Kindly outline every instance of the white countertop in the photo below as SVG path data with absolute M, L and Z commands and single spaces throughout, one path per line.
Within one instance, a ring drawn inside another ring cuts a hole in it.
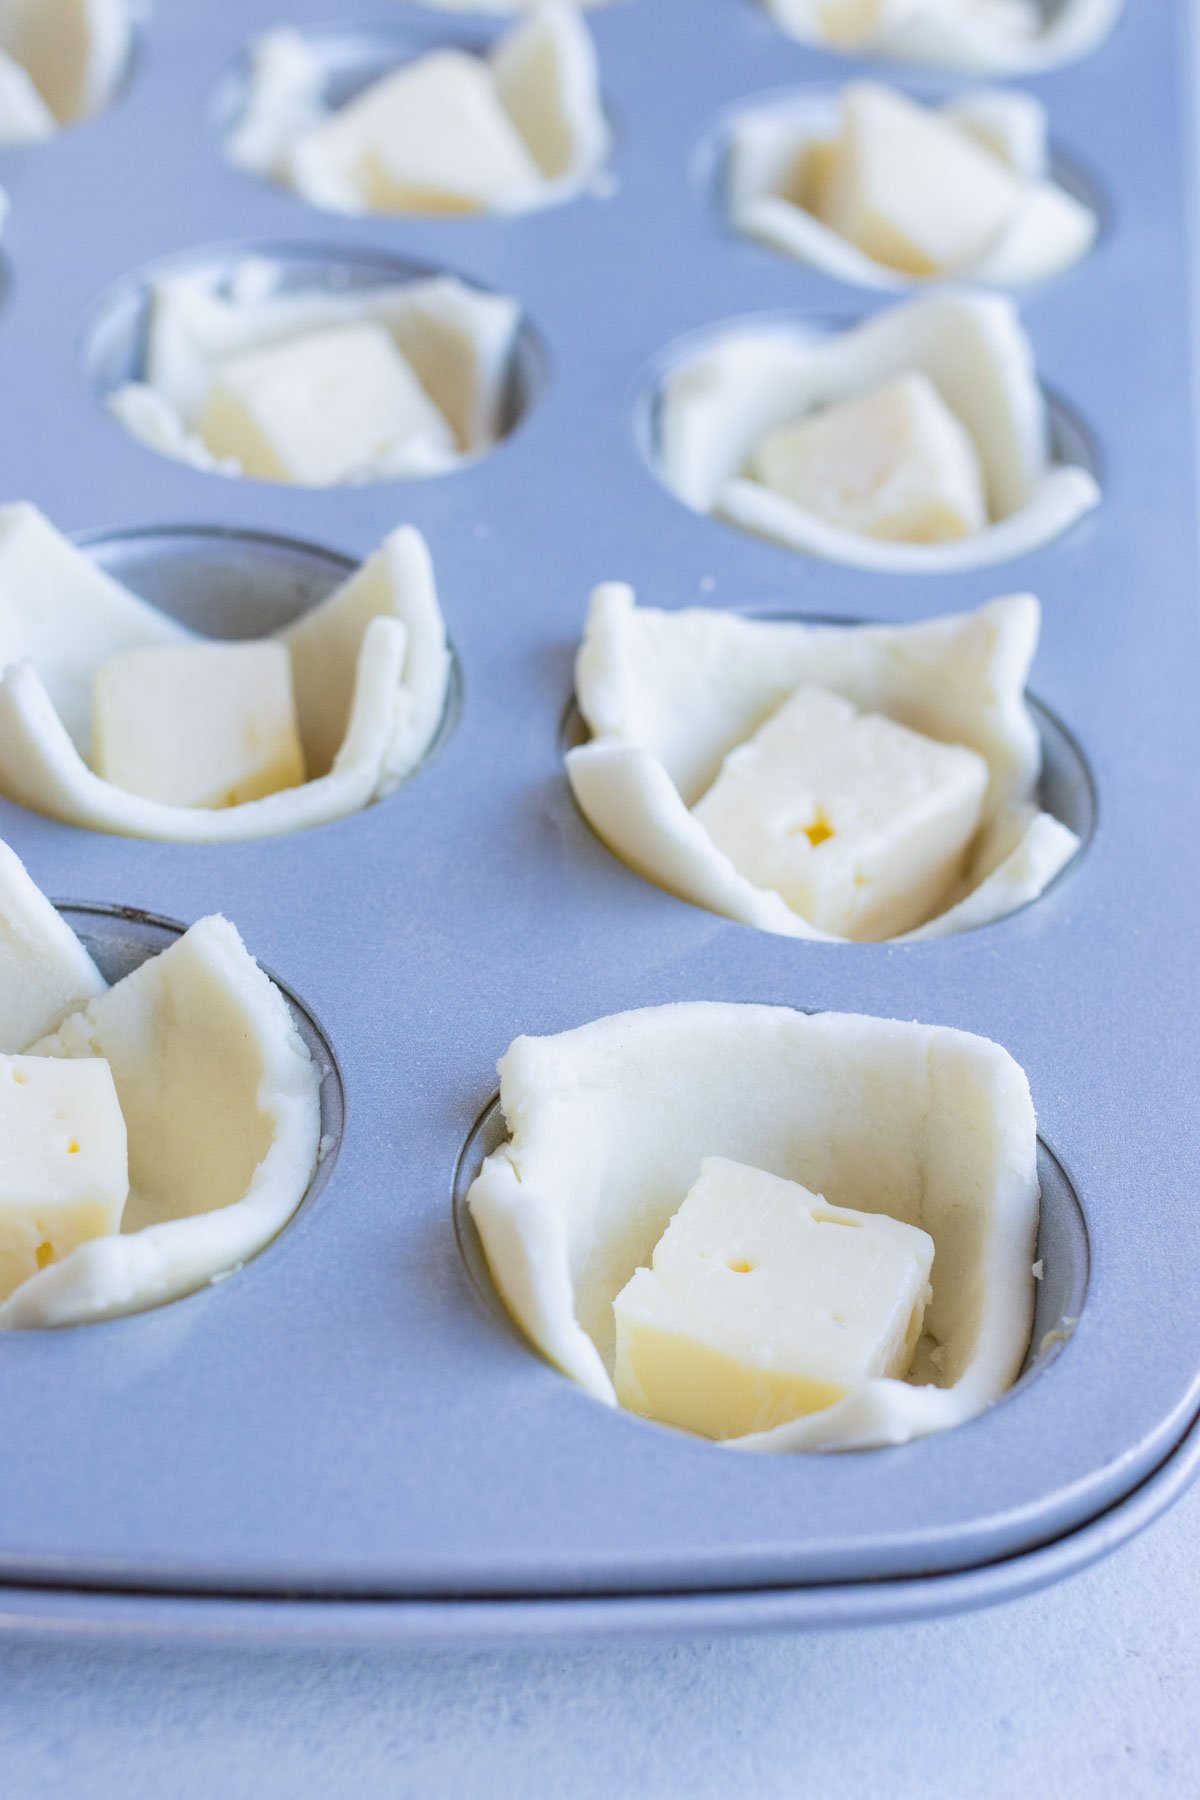
M 1074 1581 L 1008 1607 L 944 1622 L 838 1634 L 650 1642 L 558 1651 L 342 1653 L 104 1648 L 11 1639 L 0 1645 L 0 1786 L 9 1800 L 383 1800 L 507 1800 L 645 1800 L 686 1795 L 688 1800 L 908 1800 L 909 1795 L 981 1800 L 1029 1793 L 1032 1800 L 1124 1800 L 1200 1793 L 1200 1487 L 1146 1535 Z

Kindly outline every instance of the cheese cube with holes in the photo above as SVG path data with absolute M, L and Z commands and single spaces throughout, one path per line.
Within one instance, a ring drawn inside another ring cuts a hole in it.
M 802 1185 L 723 1158 L 707 1158 L 696 1182 L 654 1249 L 651 1269 L 639 1268 L 613 1303 L 616 1327 L 615 1385 L 620 1404 L 645 1416 L 718 1440 L 766 1430 L 800 1416 L 826 1409 L 873 1377 L 903 1377 L 911 1366 L 929 1297 L 934 1245 L 927 1232 L 889 1217 L 832 1206 Z
M 1015 217 L 1023 196 L 1023 183 L 997 156 L 949 119 L 889 88 L 864 82 L 847 88 L 842 95 L 841 126 L 835 153 L 815 199 L 815 211 L 826 224 L 877 262 L 906 275 L 923 277 L 965 270 L 981 259 Z
M 981 530 L 988 524 L 984 479 L 978 453 L 968 432 L 924 373 L 912 372 L 767 433 L 751 456 L 751 475 L 801 508 L 847 530 L 881 540 L 932 543 L 958 539 Z
M 793 910 L 823 932 L 864 942 L 893 937 L 933 917 L 956 883 L 979 825 L 989 777 L 984 758 L 964 746 L 939 743 L 879 715 L 859 712 L 846 698 L 818 686 L 800 687 L 747 741 L 729 752 L 714 783 L 693 809 L 695 817 L 742 875 L 759 887 L 777 891 Z
M 0 1056 L 0 1300 L 6 1297 L 23 1281 L 89 1239 L 118 1232 L 129 1188 L 126 1129 L 108 1062 L 100 1058 L 60 1059 L 15 1055 Z
M 449 49 L 420 58 L 369 89 L 305 138 L 300 155 L 311 169 L 336 168 L 353 182 L 368 210 L 384 212 L 471 213 L 527 202 L 542 185 L 542 175 L 523 139 L 501 103 L 492 72 L 483 58 Z
M 289 652 L 282 643 L 209 643 L 133 650 L 111 659 L 97 670 L 93 690 L 93 765 L 97 774 L 125 790 L 165 804 L 205 808 L 229 807 L 302 784 L 306 769 L 297 723 Z
M 421 442 L 437 455 L 454 453 L 453 433 L 387 332 L 379 325 L 361 323 L 310 333 L 233 358 L 219 370 L 198 421 L 198 433 L 213 456 L 234 461 L 245 475 L 315 488 L 340 484 L 385 461 L 399 447 Z

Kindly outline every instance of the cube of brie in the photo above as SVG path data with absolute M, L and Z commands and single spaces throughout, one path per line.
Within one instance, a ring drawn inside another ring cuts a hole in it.
M 845 49 L 866 46 L 882 25 L 883 0 L 816 0 L 816 21 L 821 38 L 826 42 Z
M 995 242 L 1017 213 L 1024 185 L 1001 160 L 952 121 L 896 92 L 870 82 L 849 86 L 842 95 L 841 128 L 836 150 L 814 201 L 815 212 L 826 224 L 877 262 L 906 275 L 923 277 L 969 269 Z
M 694 815 L 743 876 L 759 887 L 777 891 L 794 911 L 824 932 L 861 942 L 894 937 L 934 916 L 960 876 L 965 855 L 979 826 L 989 777 L 985 759 L 966 747 L 936 742 L 879 715 L 859 713 L 849 701 L 825 689 L 801 686 L 751 739 L 729 752 L 714 783 L 693 808 Z
M 211 643 L 133 650 L 113 658 L 98 668 L 94 682 L 93 767 L 103 778 L 128 791 L 170 805 L 212 808 L 231 806 L 301 784 L 306 774 L 297 723 L 289 652 L 280 642 Z
M 874 1377 L 903 1377 L 912 1362 L 928 1300 L 934 1245 L 927 1232 L 889 1217 L 832 1206 L 802 1185 L 723 1158 L 704 1159 L 699 1177 L 654 1249 L 651 1269 L 639 1268 L 613 1303 L 616 1326 L 615 1386 L 620 1404 L 645 1416 L 718 1440 L 762 1431 L 826 1408 Z
M 399 445 L 421 440 L 438 452 L 454 452 L 454 435 L 387 332 L 378 325 L 362 323 L 310 333 L 233 358 L 221 368 L 206 400 L 196 429 L 214 456 L 233 459 L 247 476 L 315 487 L 336 486 L 382 462 Z
M 750 474 L 798 506 L 841 527 L 877 539 L 923 543 L 945 542 L 982 530 L 989 521 L 979 455 L 968 433 L 924 373 L 911 372 L 766 434 L 751 457 Z
M 118 1232 L 129 1188 L 126 1130 L 108 1062 L 101 1058 L 62 1059 L 4 1054 L 0 1059 L 0 1259 L 0 1299 L 6 1298 L 21 1282 L 91 1238 Z
M 468 213 L 496 209 L 525 200 L 541 186 L 541 171 L 501 102 L 490 67 L 480 57 L 447 49 L 421 58 L 372 86 L 323 125 L 306 134 L 299 156 L 309 168 L 334 167 L 353 183 L 368 210 L 381 212 Z

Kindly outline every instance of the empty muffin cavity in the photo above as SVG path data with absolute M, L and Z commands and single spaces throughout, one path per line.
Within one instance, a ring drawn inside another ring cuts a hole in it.
M 1078 262 L 1092 248 L 1099 222 L 1095 199 L 1077 174 L 1050 153 L 1045 107 L 1034 96 L 991 88 L 938 103 L 920 101 L 895 89 L 864 81 L 842 89 L 788 93 L 742 107 L 716 130 L 708 159 L 717 163 L 718 203 L 735 229 L 836 279 L 878 289 L 902 289 L 925 281 L 960 277 L 999 287 L 1017 287 L 1052 278 Z
M 284 249 L 252 254 L 196 255 L 140 273 L 104 299 L 88 337 L 87 366 L 96 391 L 115 419 L 149 448 L 208 472 L 320 487 L 442 474 L 484 456 L 517 424 L 533 397 L 542 369 L 541 353 L 516 301 L 387 257 Z
M 448 41 L 428 31 L 383 27 L 356 33 L 282 29 L 270 32 L 251 49 L 246 67 L 227 83 L 219 99 L 226 153 L 234 164 L 291 188 L 315 206 L 343 213 L 433 214 L 516 213 L 548 207 L 573 197 L 597 175 L 608 153 L 608 137 L 592 40 L 576 9 L 556 4 L 542 9 L 491 43 Z
M 953 935 L 1001 919 L 1037 898 L 1075 858 L 1092 830 L 1095 806 L 1087 768 L 1067 733 L 1046 712 L 1031 713 L 1023 689 L 1038 637 L 1039 608 L 1030 595 L 998 600 L 971 612 L 907 626 L 863 626 L 748 617 L 700 609 L 666 612 L 638 607 L 631 589 L 610 583 L 595 591 L 576 671 L 576 698 L 587 732 L 568 740 L 565 763 L 576 800 L 595 833 L 636 872 L 682 898 L 748 925 L 789 937 L 830 941 L 921 941 Z
M 930 573 L 986 566 L 1026 553 L 1057 537 L 1099 503 L 1101 489 L 1091 466 L 1070 459 L 1080 440 L 1060 444 L 1056 417 L 1037 380 L 1031 346 L 1011 302 L 997 295 L 949 291 L 900 304 L 846 330 L 820 329 L 807 321 L 753 320 L 712 331 L 696 346 L 668 350 L 643 385 L 642 433 L 656 474 L 684 504 L 786 547 L 863 568 Z
M 550 1038 L 518 1038 L 501 1061 L 501 1106 L 484 1114 L 462 1154 L 456 1185 L 458 1232 L 473 1278 L 485 1296 L 493 1289 L 540 1352 L 602 1402 L 613 1404 L 614 1301 L 652 1252 L 708 1157 L 724 1158 L 806 1186 L 832 1207 L 882 1214 L 925 1231 L 933 1238 L 932 1293 L 912 1368 L 906 1379 L 869 1379 L 835 1404 L 733 1444 L 759 1450 L 849 1449 L 899 1443 L 962 1423 L 1001 1397 L 1038 1359 L 1046 1332 L 1068 1332 L 1081 1308 L 1087 1277 L 1087 1237 L 1069 1181 L 1037 1141 L 1027 1082 L 1000 1047 L 964 1032 L 848 1015 L 802 1015 L 786 1008 L 698 1002 L 624 1013 Z M 1039 1175 L 1044 1173 L 1046 1214 L 1039 1239 Z
M 964 73 L 999 74 L 1037 73 L 1090 54 L 1108 37 L 1121 13 L 1124 0 L 761 0 L 780 28 L 804 43 L 831 51 L 886 58 Z
M 415 529 L 400 526 L 361 567 L 309 547 L 251 534 L 194 529 L 119 534 L 77 549 L 29 505 L 0 508 L 0 793 L 35 810 L 88 829 L 180 842 L 231 841 L 287 833 L 342 818 L 389 794 L 419 767 L 451 726 L 457 685 L 427 547 Z
M 0 0 L 0 146 L 37 143 L 54 136 L 59 130 L 95 115 L 110 103 L 132 59 L 135 9 L 127 0 Z
M 95 1231 L 56 1254 L 52 1198 L 36 1223 L 47 1228 L 35 1271 L 0 1298 L 0 1329 L 60 1326 L 108 1319 L 174 1300 L 230 1273 L 257 1254 L 326 1183 L 335 1163 L 344 1115 L 341 1083 L 330 1046 L 307 1011 L 255 964 L 230 921 L 214 915 L 187 929 L 128 910 L 76 905 L 56 913 L 8 847 L 0 844 L 0 920 L 4 922 L 0 1052 L 32 1059 L 101 1059 L 108 1065 L 127 1140 L 128 1192 L 121 1191 L 118 1227 Z M 18 1246 L 23 1222 L 20 1207 L 0 1209 L 0 1236 Z

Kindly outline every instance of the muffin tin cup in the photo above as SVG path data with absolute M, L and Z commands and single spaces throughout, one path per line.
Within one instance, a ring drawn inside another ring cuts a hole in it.
M 1200 1324 L 1195 1305 L 1195 968 L 1200 960 L 1195 485 L 1181 131 L 1174 107 L 1180 21 L 1171 9 L 1132 8 L 1108 47 L 1038 82 L 1057 139 L 1097 175 L 1114 223 L 1083 267 L 1021 301 L 1043 383 L 1079 409 L 1105 471 L 1102 507 L 1065 537 L 1012 564 L 939 579 L 871 576 L 803 558 L 690 513 L 654 481 L 639 447 L 645 370 L 668 347 L 745 316 L 866 319 L 881 303 L 731 237 L 693 192 L 693 157 L 713 119 L 746 96 L 851 77 L 865 66 L 803 51 L 747 0 L 646 0 L 589 11 L 607 96 L 621 121 L 613 194 L 510 220 L 339 219 L 227 167 L 210 127 L 213 91 L 252 37 L 281 20 L 267 0 L 163 11 L 146 26 L 139 78 L 112 114 L 22 160 L 4 245 L 13 280 L 0 320 L 0 495 L 31 498 L 120 577 L 225 632 L 283 617 L 298 601 L 282 564 L 222 593 L 163 550 L 204 527 L 286 541 L 285 565 L 334 580 L 406 520 L 426 535 L 463 677 L 455 731 L 387 802 L 296 836 L 220 847 L 125 840 L 74 830 L 0 802 L 0 829 L 46 891 L 189 922 L 218 909 L 320 1023 L 345 1087 L 340 1151 L 323 1188 L 262 1256 L 183 1302 L 101 1327 L 0 1338 L 0 1422 L 13 1452 L 0 1471 L 0 1624 L 19 1629 L 234 1635 L 329 1643 L 840 1624 L 931 1615 L 1028 1591 L 1108 1551 L 1177 1495 L 1199 1462 Z M 456 1202 L 496 1090 L 495 1061 L 518 1032 L 550 1033 L 629 1008 L 693 999 L 755 1001 L 957 1025 L 1001 1042 L 1028 1072 L 1044 1139 L 1043 1320 L 1079 1319 L 1001 1403 L 961 1428 L 899 1449 L 852 1455 L 746 1457 L 602 1407 L 537 1358 L 494 1299 Z M 800 945 L 727 922 L 647 885 L 594 839 L 566 786 L 560 737 L 589 590 L 605 578 L 631 581 L 641 602 L 907 623 L 1029 588 L 1044 604 L 1034 688 L 1079 743 L 1098 806 L 1088 854 L 1039 901 L 984 930 L 917 946 Z M 146 452 L 97 405 L 88 339 L 101 297 L 167 258 L 233 242 L 445 268 L 518 300 L 544 349 L 536 405 L 496 453 L 438 480 L 311 492 L 210 478 Z M 289 23 L 324 24 L 321 0 L 292 0 Z
M 806 81 L 739 98 L 716 115 L 703 131 L 692 157 L 693 188 L 696 204 L 707 208 L 734 241 L 750 242 L 730 214 L 730 167 L 736 129 L 743 124 L 765 122 L 793 123 L 809 137 L 834 137 L 838 124 L 840 95 L 846 80 L 879 79 L 923 106 L 936 108 L 967 92 L 994 89 L 1003 78 L 968 83 L 946 76 L 936 79 L 908 71 L 893 79 L 878 69 L 858 63 L 845 79 Z M 1087 260 L 1111 229 L 1109 196 L 1069 147 L 1052 138 L 1047 143 L 1047 172 L 1051 179 L 1092 211 L 1097 221 L 1096 241 L 1080 260 L 1048 276 L 1020 284 L 989 283 L 1023 301 L 1048 284 L 1067 279 L 1086 266 Z M 910 279 L 881 264 L 871 265 L 877 272 L 871 281 L 844 280 L 846 288 L 866 287 L 899 300 L 939 286 L 939 278 Z M 787 251 L 766 244 L 766 253 L 787 259 Z M 827 274 L 831 291 L 843 285 L 843 278 Z
M 86 948 L 108 983 L 114 985 L 179 940 L 186 928 L 178 922 L 129 907 L 99 905 L 68 900 L 58 902 L 58 910 Z M 303 1218 L 325 1192 L 336 1167 L 345 1116 L 345 1094 L 336 1058 L 323 1030 L 300 1000 L 277 976 L 270 975 L 286 1001 L 293 1023 L 315 1066 L 319 1080 L 319 1156 L 307 1186 L 281 1232 L 256 1253 L 266 1255 L 297 1219 Z M 61 1329 L 89 1334 L 120 1328 L 121 1319 L 65 1327 Z M 163 1304 L 173 1309 L 182 1306 L 204 1290 L 203 1286 Z M 216 1282 L 235 1277 L 245 1265 L 215 1275 Z
M 524 9 L 482 16 L 482 9 L 457 8 L 457 15 L 407 6 L 399 18 L 383 22 L 364 17 L 333 26 L 324 21 L 304 27 L 297 33 L 322 74 L 322 103 L 333 112 L 349 104 L 365 90 L 433 51 L 453 50 L 485 58 L 528 17 Z M 254 43 L 248 43 L 216 83 L 210 100 L 209 122 L 219 154 L 228 155 L 228 140 L 245 118 L 254 88 Z M 607 187 L 607 175 L 604 166 L 581 178 L 578 189 L 546 198 L 542 208 L 570 204 L 582 193 Z M 482 214 L 479 223 L 502 229 L 506 219 Z M 271 175 L 243 168 L 245 179 L 270 182 Z M 307 200 L 318 219 L 329 209 Z M 400 221 L 419 214 L 399 214 Z

